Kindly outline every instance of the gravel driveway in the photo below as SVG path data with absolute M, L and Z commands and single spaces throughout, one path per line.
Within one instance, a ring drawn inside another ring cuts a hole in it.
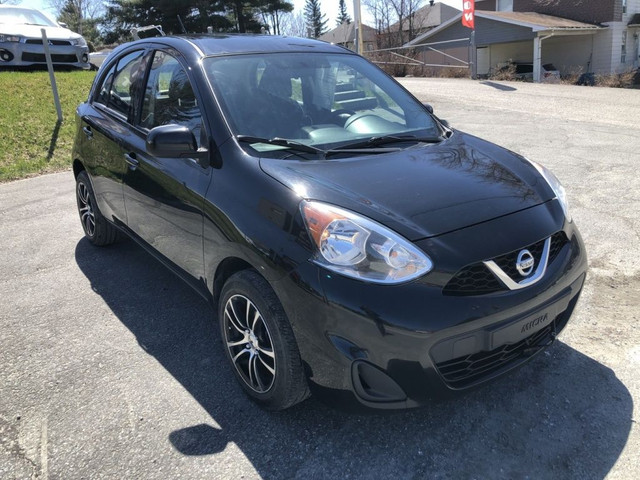
M 456 400 L 417 410 L 393 413 L 354 414 L 336 411 L 312 399 L 285 413 L 265 413 L 245 399 L 226 365 L 210 306 L 129 240 L 101 250 L 84 241 L 75 209 L 73 175 L 67 172 L 0 185 L 0 478 L 116 479 L 361 478 L 366 479 L 499 478 L 640 478 L 640 433 L 638 427 L 640 392 L 640 174 L 640 91 L 466 80 L 404 79 L 403 84 L 458 128 L 506 146 L 550 167 L 566 185 L 574 218 L 582 230 L 590 258 L 590 274 L 574 317 L 555 345 L 511 376 Z

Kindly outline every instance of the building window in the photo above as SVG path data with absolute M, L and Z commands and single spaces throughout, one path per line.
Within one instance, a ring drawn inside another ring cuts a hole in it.
M 623 14 L 627 13 L 627 0 L 622 0 L 622 12 Z
M 622 33 L 621 52 L 621 63 L 626 63 L 626 50 L 627 36 L 627 32 L 625 29 Z
M 509 11 L 509 12 L 513 11 L 513 0 L 497 0 L 496 7 L 496 11 Z

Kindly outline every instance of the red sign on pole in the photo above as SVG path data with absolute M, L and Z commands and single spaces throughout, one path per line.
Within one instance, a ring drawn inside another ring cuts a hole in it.
M 463 26 L 473 29 L 475 29 L 474 22 L 475 4 L 475 0 L 463 0 L 462 22 Z

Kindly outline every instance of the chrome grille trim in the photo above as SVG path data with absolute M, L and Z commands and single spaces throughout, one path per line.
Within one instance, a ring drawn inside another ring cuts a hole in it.
M 539 264 L 534 273 L 530 276 L 518 282 L 511 279 L 493 260 L 485 261 L 483 263 L 495 276 L 504 286 L 510 290 L 518 290 L 532 285 L 540 281 L 546 272 L 549 256 L 551 237 L 548 237 L 545 241 Z

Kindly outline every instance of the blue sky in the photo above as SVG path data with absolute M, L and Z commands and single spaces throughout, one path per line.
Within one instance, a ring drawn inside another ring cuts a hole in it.
M 338 11 L 339 0 L 320 0 L 322 12 L 326 15 L 329 20 L 328 27 L 334 27 Z M 53 16 L 53 12 L 48 6 L 48 2 L 45 0 L 22 0 L 21 5 L 41 10 Z M 462 8 L 462 0 L 441 0 L 442 2 L 460 9 Z M 304 6 L 305 0 L 292 0 L 295 7 L 295 11 L 301 10 Z M 347 8 L 349 15 L 353 18 L 353 0 L 346 0 Z M 367 15 L 364 7 L 362 7 L 363 13 L 363 20 L 367 23 Z M 422 3 L 426 4 L 427 0 Z

